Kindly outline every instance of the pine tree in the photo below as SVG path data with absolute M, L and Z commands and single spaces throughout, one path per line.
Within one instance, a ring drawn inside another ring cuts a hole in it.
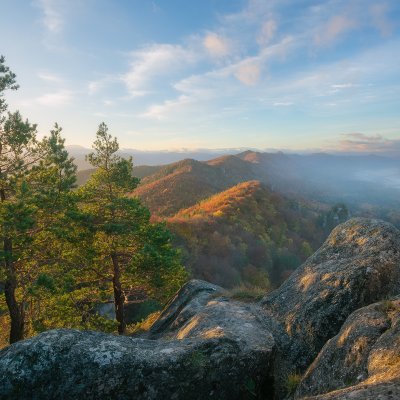
M 88 217 L 85 222 L 88 231 L 85 240 L 91 238 L 94 251 L 91 255 L 91 259 L 86 261 L 86 266 L 96 272 L 99 280 L 107 280 L 112 283 L 112 289 L 119 334 L 124 334 L 126 326 L 124 315 L 124 306 L 125 300 L 124 287 L 140 283 L 145 284 L 152 288 L 160 288 L 172 284 L 176 290 L 185 278 L 185 273 L 179 261 L 178 252 L 172 248 L 169 233 L 163 226 L 150 224 L 150 212 L 137 199 L 126 195 L 138 186 L 139 180 L 133 176 L 133 170 L 132 159 L 121 158 L 117 153 L 119 146 L 117 140 L 109 134 L 107 126 L 103 122 L 99 127 L 96 140 L 93 145 L 94 151 L 88 157 L 89 162 L 97 169 L 86 184 L 82 187 L 80 193 L 84 211 Z
M 65 196 L 73 186 L 75 178 L 75 169 L 64 148 L 64 142 L 60 135 L 61 130 L 57 125 L 48 138 L 38 141 L 36 126 L 23 119 L 19 112 L 3 114 L 8 109 L 2 94 L 8 89 L 16 89 L 15 76 L 4 64 L 4 57 L 0 57 L 0 223 L 0 235 L 2 242 L 2 250 L 0 254 L 0 275 L 4 281 L 4 293 L 11 321 L 10 334 L 10 344 L 24 338 L 26 308 L 30 283 L 40 275 L 40 267 L 45 263 L 44 259 L 46 244 L 49 248 L 49 234 L 59 223 L 61 210 L 66 209 Z

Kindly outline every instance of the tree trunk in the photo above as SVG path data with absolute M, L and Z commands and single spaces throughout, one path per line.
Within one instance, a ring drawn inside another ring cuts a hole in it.
M 4 251 L 6 275 L 5 285 L 4 289 L 6 301 L 9 311 L 11 322 L 10 335 L 9 340 L 11 344 L 23 339 L 24 331 L 24 310 L 23 303 L 18 304 L 15 294 L 17 287 L 16 273 L 12 257 L 12 240 L 9 238 L 4 238 L 3 245 L 4 243 Z
M 17 287 L 17 281 L 15 267 L 13 260 L 13 252 L 12 239 L 8 237 L 4 237 L 3 240 L 4 262 L 6 276 L 4 288 L 5 297 L 11 321 L 9 341 L 11 344 L 23 339 L 24 333 L 24 318 L 25 320 L 23 303 L 18 304 L 15 294 Z M 6 194 L 3 187 L 0 191 L 0 198 L 1 202 L 6 201 Z
M 117 255 L 112 252 L 111 257 L 113 265 L 113 281 L 114 299 L 116 319 L 118 322 L 118 332 L 120 335 L 124 334 L 126 326 L 124 315 L 124 305 L 125 297 L 122 289 L 121 280 L 120 282 L 121 275 Z

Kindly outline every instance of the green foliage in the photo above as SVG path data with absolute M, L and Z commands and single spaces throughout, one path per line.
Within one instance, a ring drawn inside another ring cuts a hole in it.
M 96 140 L 93 146 L 95 151 L 87 157 L 89 161 L 97 169 L 91 176 L 85 185 L 79 188 L 78 192 L 82 222 L 81 228 L 84 232 L 83 238 L 87 252 L 80 252 L 85 264 L 90 266 L 92 277 L 112 289 L 116 303 L 123 307 L 124 288 L 143 287 L 151 297 L 163 301 L 179 288 L 186 278 L 180 259 L 179 253 L 172 247 L 170 235 L 163 224 L 154 224 L 150 222 L 150 213 L 137 198 L 128 197 L 127 193 L 135 188 L 139 181 L 133 175 L 132 159 L 124 159 L 117 155 L 118 141 L 109 134 L 107 126 L 103 123 L 99 127 Z M 116 311 L 120 333 L 124 331 L 123 311 L 118 312 L 118 305 Z
M 38 140 L 36 125 L 22 118 L 19 112 L 5 114 L 7 107 L 3 92 L 18 89 L 14 75 L 5 64 L 4 57 L 0 57 L 0 300 L 0 326 L 11 326 L 10 341 L 16 341 L 47 329 L 63 327 L 100 330 L 114 332 L 120 323 L 99 316 L 95 311 L 97 303 L 108 300 L 119 290 L 119 299 L 124 302 L 123 289 L 143 288 L 153 300 L 163 301 L 181 286 L 186 277 L 178 251 L 171 246 L 171 237 L 164 225 L 150 223 L 150 212 L 136 199 L 125 195 L 136 187 L 139 181 L 133 174 L 132 159 L 122 159 L 117 153 L 119 142 L 108 134 L 108 128 L 104 123 L 100 125 L 94 145 L 94 152 L 87 157 L 96 170 L 84 187 L 76 190 L 76 168 L 65 147 L 60 128 L 56 123 L 50 135 Z M 0 344 L 7 339 L 1 336 Z
M 5 65 L 5 57 L 0 55 L 0 124 L 4 123 L 4 120 L 1 114 L 7 110 L 7 105 L 4 98 L 4 92 L 7 90 L 17 90 L 18 86 L 16 83 L 16 75 L 11 71 L 9 67 Z

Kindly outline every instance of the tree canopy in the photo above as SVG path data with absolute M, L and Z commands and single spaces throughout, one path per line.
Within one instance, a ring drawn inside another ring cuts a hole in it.
M 132 160 L 119 157 L 117 139 L 111 136 L 105 123 L 100 125 L 88 160 L 97 170 L 83 187 L 76 189 L 76 166 L 66 150 L 61 127 L 56 124 L 48 136 L 38 140 L 37 126 L 24 119 L 19 112 L 10 113 L 4 97 L 5 91 L 18 89 L 15 75 L 5 63 L 4 57 L 0 57 L 0 235 L 1 239 L 0 258 L 0 324 L 9 328 L 9 342 L 12 343 L 43 330 L 58 327 L 92 328 L 112 331 L 117 328 L 120 334 L 125 332 L 126 324 L 124 310 L 126 290 L 139 289 L 147 296 L 162 302 L 185 281 L 186 273 L 180 261 L 180 253 L 171 246 L 171 236 L 163 224 L 152 224 L 149 210 L 136 198 L 127 196 L 140 182 L 133 174 Z M 110 298 L 114 299 L 116 321 L 105 318 L 96 312 L 96 305 Z

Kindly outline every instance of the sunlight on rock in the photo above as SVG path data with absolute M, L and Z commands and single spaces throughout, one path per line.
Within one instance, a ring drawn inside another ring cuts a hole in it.
M 225 333 L 223 328 L 218 326 L 217 327 L 210 329 L 206 331 L 201 334 L 201 337 L 209 339 L 212 338 L 216 338 L 225 336 Z
M 194 328 L 198 325 L 200 321 L 200 317 L 198 316 L 197 316 L 193 318 L 181 329 L 180 329 L 176 336 L 177 339 L 183 339 L 189 335 Z
M 308 273 L 301 278 L 299 282 L 299 289 L 303 291 L 307 291 L 319 278 L 319 274 L 317 273 Z

